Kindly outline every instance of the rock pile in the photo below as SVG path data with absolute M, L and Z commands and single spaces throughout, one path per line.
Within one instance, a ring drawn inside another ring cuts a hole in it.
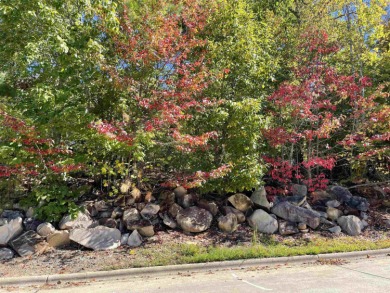
M 331 187 L 327 190 L 311 194 L 314 199 L 312 206 L 307 203 L 307 188 L 303 185 L 292 185 L 293 195 L 285 197 L 276 197 L 271 203 L 268 199 L 265 189 L 262 187 L 252 193 L 250 197 L 242 193 L 233 194 L 224 202 L 207 201 L 181 187 L 176 188 L 173 192 L 163 192 L 158 198 L 154 198 L 150 192 L 144 196 L 136 187 L 126 195 L 110 201 L 90 201 L 83 204 L 84 209 L 73 218 L 67 214 L 56 226 L 52 223 L 43 223 L 34 219 L 34 210 L 30 207 L 26 212 L 9 210 L 3 211 L 0 218 L 0 248 L 0 260 L 7 260 L 14 257 L 15 252 L 22 257 L 42 252 L 51 247 L 59 247 L 68 245 L 73 242 L 90 249 L 97 250 L 113 249 L 123 245 L 134 247 L 141 246 L 145 238 L 154 236 L 156 230 L 164 226 L 169 229 L 180 229 L 188 233 L 200 233 L 210 228 L 215 218 L 215 224 L 223 233 L 232 233 L 245 221 L 255 230 L 260 233 L 287 235 L 306 233 L 313 229 L 326 229 L 337 235 L 343 232 L 349 235 L 359 235 L 367 225 L 366 221 L 369 204 L 365 198 L 352 195 L 348 189 L 338 186 Z

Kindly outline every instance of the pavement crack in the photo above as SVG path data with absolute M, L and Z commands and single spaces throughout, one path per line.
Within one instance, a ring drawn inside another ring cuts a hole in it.
M 353 271 L 364 274 L 372 276 L 379 278 L 385 279 L 390 281 L 390 278 L 382 276 L 369 273 L 361 271 L 354 269 L 349 268 L 338 265 L 335 265 L 338 267 L 344 269 Z

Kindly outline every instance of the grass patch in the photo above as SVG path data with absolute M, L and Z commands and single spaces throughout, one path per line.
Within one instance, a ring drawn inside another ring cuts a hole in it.
M 127 268 L 158 266 L 193 263 L 211 262 L 218 261 L 258 258 L 280 257 L 306 255 L 314 255 L 328 253 L 360 251 L 390 248 L 390 242 L 389 235 L 385 233 L 381 238 L 376 240 L 344 236 L 332 239 L 320 236 L 316 236 L 311 239 L 297 238 L 285 238 L 279 242 L 276 237 L 267 235 L 259 237 L 247 245 L 239 245 L 231 247 L 219 246 L 215 246 L 205 247 L 195 243 L 178 244 L 170 245 L 162 245 L 156 249 L 145 247 L 132 250 L 134 258 L 130 261 L 103 268 L 101 270 L 109 270 Z

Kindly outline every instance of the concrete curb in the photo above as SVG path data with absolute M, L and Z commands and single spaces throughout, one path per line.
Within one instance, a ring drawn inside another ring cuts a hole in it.
M 390 249 L 383 249 L 379 250 L 371 250 L 354 252 L 321 254 L 317 255 L 310 255 L 286 257 L 281 257 L 258 259 L 253 259 L 229 261 L 193 264 L 175 265 L 156 267 L 123 269 L 119 270 L 64 274 L 60 274 L 41 276 L 15 277 L 9 278 L 4 278 L 0 280 L 0 286 L 16 286 L 40 285 L 67 281 L 68 282 L 115 279 L 121 279 L 131 277 L 170 274 L 183 272 L 187 272 L 220 270 L 234 268 L 244 268 L 256 266 L 265 266 L 292 263 L 302 263 L 311 262 L 319 260 L 336 259 L 357 259 L 368 256 L 373 257 L 382 257 L 390 254 Z

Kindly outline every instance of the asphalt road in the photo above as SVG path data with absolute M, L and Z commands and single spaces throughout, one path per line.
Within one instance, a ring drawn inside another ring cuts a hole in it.
M 108 292 L 116 293 L 139 292 L 167 292 L 171 293 L 210 292 L 283 292 L 354 292 L 367 292 L 371 293 L 380 292 L 390 292 L 390 255 L 381 257 L 372 257 L 364 259 L 343 261 L 335 259 L 304 264 L 287 264 L 267 266 L 260 266 L 238 269 L 224 269 L 205 272 L 189 272 L 181 271 L 157 275 L 132 277 L 128 279 L 87 282 L 62 283 L 57 285 L 43 285 L 21 288 L 16 287 L 2 288 L 8 291 L 21 292 L 44 292 L 73 293 L 80 292 L 84 293 L 91 292 L 95 293 Z

